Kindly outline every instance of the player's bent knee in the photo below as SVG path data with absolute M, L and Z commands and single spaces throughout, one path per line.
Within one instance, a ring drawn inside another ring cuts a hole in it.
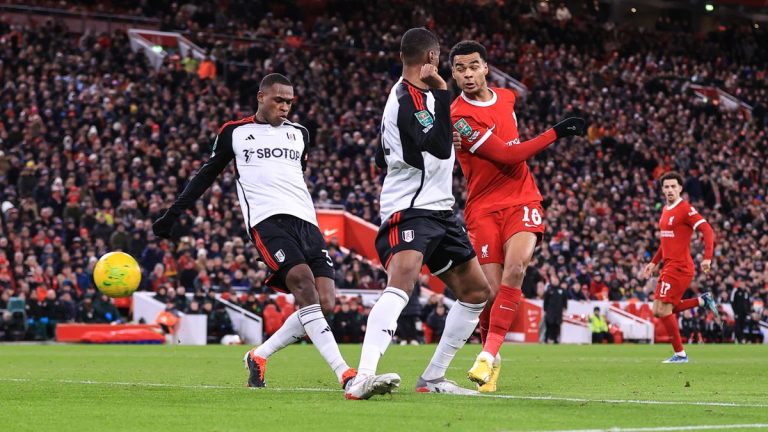
M 459 300 L 466 303 L 475 304 L 479 304 L 488 301 L 490 297 L 491 293 L 490 285 L 486 282 L 481 284 L 477 284 L 473 290 L 472 288 L 465 290 L 465 291 Z
M 393 260 L 387 269 L 390 281 L 389 284 L 404 290 L 412 289 L 412 287 L 418 280 L 420 270 L 421 266 L 419 262 L 413 263 L 415 262 L 404 260 Z
M 295 287 L 295 289 L 291 291 L 294 296 L 296 305 L 300 308 L 313 304 L 318 304 L 320 301 L 319 297 L 312 283 L 307 284 L 301 283 Z
M 483 292 L 480 291 L 476 292 L 467 293 L 461 300 L 463 302 L 473 304 L 479 304 L 488 301 L 489 295 L 489 291 L 485 291 Z
M 502 279 L 506 280 L 510 280 L 518 282 L 522 281 L 525 275 L 528 263 L 519 262 L 506 266 L 504 270 Z
M 316 288 L 314 279 L 310 273 L 306 274 L 303 272 L 290 272 L 286 280 L 286 284 L 295 298 L 295 302 L 298 307 L 303 307 L 312 304 L 316 304 L 320 302 L 319 296 Z
M 653 310 L 654 316 L 657 318 L 662 318 L 667 316 L 673 313 L 673 305 L 664 303 L 664 304 L 654 307 Z

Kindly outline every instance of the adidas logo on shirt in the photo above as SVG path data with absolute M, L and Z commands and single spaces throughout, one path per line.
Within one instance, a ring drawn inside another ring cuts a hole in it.
M 255 137 L 251 134 L 245 139 L 246 141 L 251 140 L 255 140 Z

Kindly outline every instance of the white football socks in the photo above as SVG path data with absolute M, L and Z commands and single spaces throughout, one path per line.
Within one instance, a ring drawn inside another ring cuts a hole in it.
M 343 374 L 349 367 L 343 358 L 340 352 L 330 327 L 323 315 L 320 304 L 313 304 L 297 310 L 299 319 L 307 335 L 337 376 L 338 381 L 341 382 Z
M 306 333 L 298 315 L 298 310 L 290 315 L 279 329 L 261 345 L 253 350 L 255 355 L 266 359 L 278 351 L 285 347 L 302 339 Z
M 456 301 L 447 316 L 445 327 L 442 337 L 430 362 L 422 376 L 423 379 L 428 381 L 438 379 L 444 377 L 447 370 L 457 351 L 464 346 L 466 342 L 472 334 L 479 321 L 479 316 L 485 306 L 486 302 L 479 304 L 472 304 Z
M 408 294 L 401 289 L 393 287 L 387 287 L 384 291 L 371 310 L 368 318 L 358 371 L 358 377 L 374 375 L 379 361 L 387 349 L 397 328 L 397 319 L 409 300 Z

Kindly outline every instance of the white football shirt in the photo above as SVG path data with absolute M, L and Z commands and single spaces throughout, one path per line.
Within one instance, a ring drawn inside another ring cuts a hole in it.
M 309 146 L 309 132 L 300 124 L 287 121 L 276 127 L 256 122 L 254 116 L 241 120 L 227 123 L 221 127 L 215 142 L 211 158 L 204 164 L 173 205 L 179 211 L 189 208 L 212 183 L 223 169 L 234 159 L 235 166 L 238 198 L 247 232 L 257 224 L 273 215 L 288 214 L 318 226 L 313 201 L 304 180 L 303 171 Z

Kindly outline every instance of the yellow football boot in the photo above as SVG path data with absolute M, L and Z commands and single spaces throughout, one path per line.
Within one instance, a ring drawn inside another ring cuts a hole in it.
M 473 365 L 468 372 L 467 377 L 470 380 L 481 386 L 487 383 L 492 378 L 494 358 L 489 353 L 482 351 L 477 357 Z
M 492 367 L 492 371 L 490 379 L 483 385 L 478 385 L 478 391 L 482 393 L 486 393 L 495 392 L 497 389 L 497 382 L 500 374 L 501 366 L 501 360 L 499 356 L 497 356 L 493 363 Z

